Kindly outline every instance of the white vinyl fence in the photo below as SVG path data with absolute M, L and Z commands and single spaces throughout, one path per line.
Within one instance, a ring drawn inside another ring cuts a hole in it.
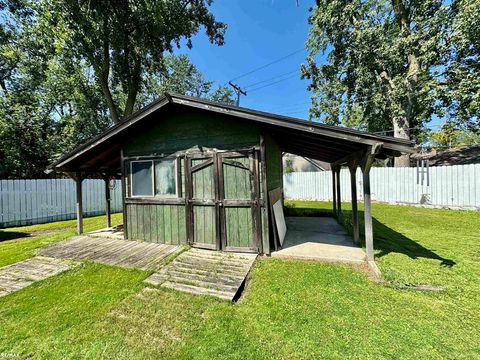
M 0 180 L 0 227 L 17 226 L 72 219 L 76 218 L 76 189 L 75 182 L 70 179 L 34 179 L 32 180 Z M 82 182 L 84 216 L 92 216 L 105 214 L 105 186 L 103 180 L 97 180 L 87 179 Z M 121 181 L 115 181 L 115 188 L 111 191 L 112 203 L 112 212 L 122 212 L 121 187 Z
M 373 201 L 401 204 L 418 204 L 452 208 L 473 209 L 480 209 L 480 164 L 433 167 L 428 168 L 428 185 L 426 173 L 424 174 L 423 183 L 421 173 L 417 182 L 417 168 L 372 168 L 370 175 L 372 197 Z M 284 191 L 286 199 L 299 200 L 319 200 L 332 201 L 332 176 L 330 171 L 323 172 L 298 172 L 284 175 Z M 340 180 L 342 201 L 351 201 L 350 178 L 349 169 L 341 169 L 341 176 Z M 357 192 L 359 199 L 363 199 L 363 188 L 361 170 L 357 171 Z

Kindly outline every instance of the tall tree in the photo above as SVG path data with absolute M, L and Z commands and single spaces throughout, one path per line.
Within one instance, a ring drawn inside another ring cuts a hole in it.
M 134 111 L 138 95 L 148 73 L 156 73 L 162 70 L 162 59 L 164 52 L 171 52 L 174 46 L 179 47 L 182 40 L 186 41 L 187 48 L 192 46 L 192 37 L 203 27 L 210 41 L 221 46 L 224 41 L 225 24 L 217 21 L 209 10 L 212 0 L 66 0 L 53 1 L 42 0 L 38 8 L 39 16 L 49 19 L 48 26 L 56 29 L 56 33 L 73 51 L 76 58 L 86 61 L 91 66 L 106 101 L 113 121 L 118 122 L 120 118 L 130 114 Z M 115 98 L 114 91 L 119 88 L 123 94 L 119 99 Z
M 409 139 L 417 134 L 419 130 L 437 109 L 437 104 L 434 100 L 441 84 L 435 73 L 442 64 L 446 32 L 449 25 L 449 9 L 439 0 L 317 0 L 309 20 L 311 27 L 307 45 L 310 51 L 306 65 L 302 66 L 303 77 L 312 80 L 308 88 L 314 92 L 310 114 L 330 124 L 340 124 L 343 120 L 360 119 L 366 129 L 373 131 L 391 131 L 395 137 Z M 395 159 L 395 166 L 408 166 L 410 162 L 407 155 Z M 316 65 L 319 54 L 327 54 L 327 63 Z
M 234 103 L 232 90 L 225 86 L 219 86 L 214 90 L 214 81 L 205 79 L 204 76 L 193 63 L 191 63 L 187 55 L 176 55 L 168 54 L 163 57 L 162 71 L 146 74 L 143 88 L 138 98 L 138 106 L 145 105 L 158 98 L 166 92 L 170 92 L 178 94 L 208 99 L 213 101 L 233 104 Z
M 456 0 L 452 2 L 451 10 L 453 22 L 452 23 L 452 29 L 448 44 L 449 50 L 445 63 L 443 76 L 445 83 L 443 95 L 444 104 L 448 110 L 448 119 L 453 122 L 458 126 L 472 130 L 480 133 L 480 29 L 478 24 L 480 17 L 480 0 Z

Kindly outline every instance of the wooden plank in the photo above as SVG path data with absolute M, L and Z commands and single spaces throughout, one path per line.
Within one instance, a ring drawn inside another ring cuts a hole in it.
M 157 232 L 158 242 L 164 244 L 166 243 L 165 231 L 164 210 L 165 206 L 161 205 L 163 206 L 157 206 Z
M 164 205 L 164 217 L 165 237 L 165 243 L 168 244 L 172 244 L 172 206 L 168 205 Z
M 157 214 L 158 206 L 156 205 L 151 205 L 150 208 L 150 233 L 151 231 L 150 237 L 150 241 L 158 243 L 159 242 L 158 235 L 158 229 Z
M 172 239 L 171 240 L 171 244 L 179 244 L 179 239 L 178 218 L 179 220 L 178 211 L 178 206 L 173 205 L 172 207 L 171 205 L 171 235 Z

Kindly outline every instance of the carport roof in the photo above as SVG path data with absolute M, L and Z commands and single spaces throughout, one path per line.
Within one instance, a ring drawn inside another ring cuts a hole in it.
M 246 121 L 251 121 L 260 125 L 274 137 L 283 151 L 331 163 L 340 162 L 351 154 L 366 150 L 370 145 L 383 144 L 376 157 L 397 156 L 401 153 L 413 153 L 413 142 L 386 136 L 376 135 L 369 133 L 337 126 L 330 126 L 313 122 L 241 107 L 208 101 L 192 97 L 166 93 L 165 95 L 68 153 L 47 168 L 47 172 L 58 171 L 71 173 L 78 172 L 89 173 L 94 176 L 99 174 L 118 175 L 121 169 L 121 148 L 127 134 L 132 135 L 128 131 L 147 119 L 149 115 L 167 109 L 192 108 L 208 112 L 221 114 Z

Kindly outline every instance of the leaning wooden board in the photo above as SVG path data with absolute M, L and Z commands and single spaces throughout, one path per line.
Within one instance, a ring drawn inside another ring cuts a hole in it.
M 274 231 L 273 230 L 274 240 L 274 250 L 278 250 L 280 243 L 278 232 L 275 223 L 274 212 L 273 205 L 279 201 L 283 203 L 282 199 L 283 200 L 282 190 L 280 187 L 272 190 L 268 192 L 269 198 L 269 206 L 270 220 L 273 225 L 272 224 Z
M 276 228 L 278 233 L 279 241 L 280 245 L 283 246 L 283 244 L 285 237 L 287 229 L 283 210 L 283 205 L 281 200 L 279 200 L 274 204 L 273 205 L 273 211 L 275 222 Z

